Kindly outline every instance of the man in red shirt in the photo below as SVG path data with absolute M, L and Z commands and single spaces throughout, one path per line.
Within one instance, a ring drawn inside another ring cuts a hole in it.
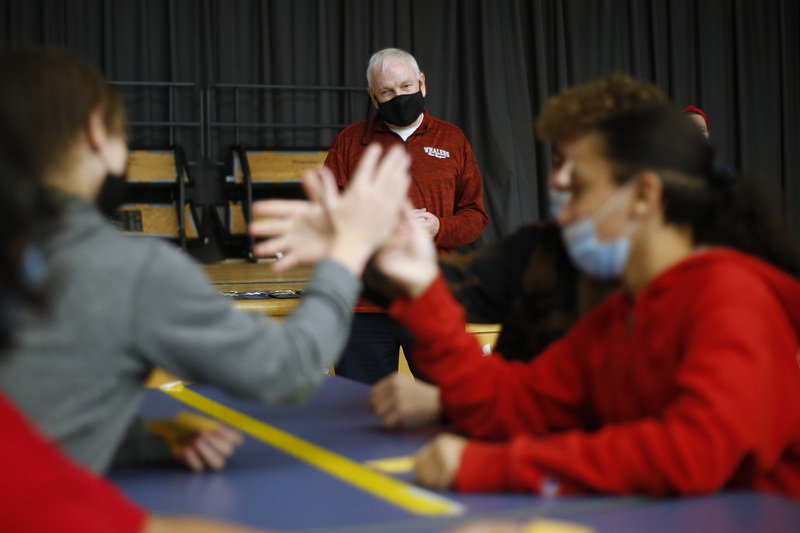
M 458 127 L 430 116 L 424 106 L 426 91 L 425 77 L 412 55 L 395 47 L 377 51 L 370 59 L 367 72 L 369 98 L 378 111 L 376 116 L 350 126 L 341 132 L 331 147 L 325 165 L 331 169 L 341 190 L 347 186 L 351 176 L 366 147 L 374 141 L 386 147 L 403 144 L 411 157 L 410 173 L 412 178 L 409 196 L 415 209 L 414 215 L 421 220 L 440 252 L 452 251 L 475 240 L 489 222 L 483 206 L 481 175 L 469 143 Z M 406 358 L 410 356 L 412 339 L 404 329 L 398 327 L 380 308 L 362 302 L 354 319 L 350 339 L 336 373 L 370 384 L 397 370 L 398 350 L 402 345 Z

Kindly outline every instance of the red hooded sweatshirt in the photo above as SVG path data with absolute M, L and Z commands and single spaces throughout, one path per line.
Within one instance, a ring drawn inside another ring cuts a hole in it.
M 566 336 L 528 364 L 508 362 L 499 357 L 483 357 L 477 341 L 464 330 L 464 315 L 440 277 L 419 300 L 397 300 L 391 312 L 416 335 L 415 360 L 421 371 L 441 387 L 444 412 L 471 437 L 461 460 L 454 487 L 466 491 L 531 491 L 541 493 L 605 492 L 618 494 L 685 495 L 708 493 L 724 489 L 755 489 L 800 498 L 800 281 L 753 257 L 719 247 L 696 254 L 660 274 L 632 299 L 621 292 L 614 294 L 575 325 Z

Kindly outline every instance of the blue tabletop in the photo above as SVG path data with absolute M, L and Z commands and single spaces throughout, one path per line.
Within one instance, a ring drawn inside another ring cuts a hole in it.
M 593 526 L 598 533 L 629 531 L 674 531 L 777 532 L 800 531 L 800 504 L 787 499 L 755 493 L 734 493 L 694 499 L 650 500 L 642 498 L 592 497 L 545 499 L 526 494 L 477 494 L 439 493 L 463 506 L 463 514 L 447 516 L 420 516 L 373 495 L 249 436 L 221 473 L 193 473 L 176 468 L 142 467 L 113 470 L 110 477 L 126 494 L 152 512 L 197 514 L 260 527 L 287 531 L 368 532 L 439 532 L 479 517 L 526 520 L 539 515 Z M 195 386 L 191 389 L 230 408 L 358 462 L 413 454 L 436 433 L 433 429 L 389 431 L 381 427 L 380 420 L 368 410 L 369 387 L 340 377 L 329 377 L 306 404 L 271 406 L 232 398 L 211 387 Z M 155 388 L 147 393 L 140 413 L 147 418 L 166 417 L 191 408 Z M 394 476 L 411 482 L 409 475 Z

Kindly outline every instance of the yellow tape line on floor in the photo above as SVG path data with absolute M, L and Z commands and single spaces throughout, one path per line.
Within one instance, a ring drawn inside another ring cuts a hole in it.
M 159 387 L 162 391 L 195 408 L 217 418 L 230 425 L 282 451 L 322 470 L 375 496 L 413 513 L 429 515 L 450 515 L 463 513 L 463 505 L 431 492 L 374 471 L 356 462 L 255 419 L 194 392 L 178 382 L 166 384 Z

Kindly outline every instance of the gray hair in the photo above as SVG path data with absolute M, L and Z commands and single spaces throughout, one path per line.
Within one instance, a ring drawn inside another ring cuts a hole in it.
M 372 81 L 374 73 L 379 69 L 384 73 L 388 65 L 393 60 L 398 59 L 407 61 L 412 67 L 418 80 L 421 76 L 421 72 L 415 58 L 409 53 L 403 50 L 396 48 L 387 48 L 374 53 L 371 57 L 369 61 L 366 75 L 369 87 L 372 87 Z

